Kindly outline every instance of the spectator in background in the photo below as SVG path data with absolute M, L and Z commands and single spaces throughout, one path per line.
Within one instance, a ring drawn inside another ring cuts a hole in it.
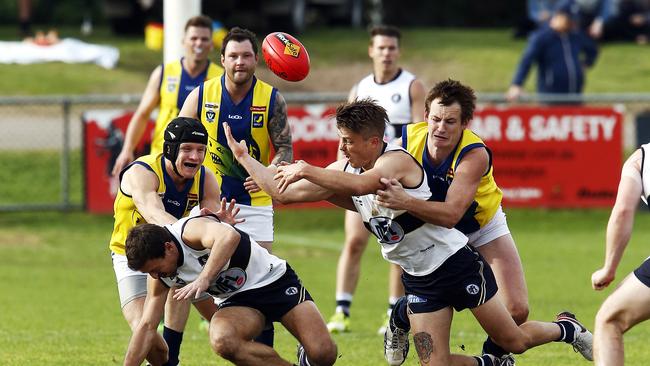
M 560 0 L 527 0 L 526 15 L 518 24 L 514 34 L 515 38 L 519 38 L 528 36 L 533 31 L 547 25 L 553 13 L 553 11 L 556 5 Z
M 575 14 L 578 28 L 586 32 L 591 37 L 597 40 L 602 38 L 604 34 L 604 26 L 616 13 L 615 0 L 563 0 L 557 5 L 565 7 L 572 7 Z
M 581 31 L 574 28 L 575 7 L 569 2 L 564 2 L 556 8 L 548 25 L 534 32 L 530 37 L 528 43 L 507 93 L 507 99 L 511 101 L 517 100 L 523 94 L 523 85 L 532 65 L 537 64 L 538 71 L 537 88 L 537 93 L 581 93 L 583 89 L 585 76 L 585 68 L 593 66 L 598 54 L 596 42 Z
M 647 44 L 650 38 L 650 0 L 620 0 L 615 16 L 611 17 L 609 21 L 605 24 L 605 33 L 604 35 L 606 40 L 632 40 L 639 44 Z

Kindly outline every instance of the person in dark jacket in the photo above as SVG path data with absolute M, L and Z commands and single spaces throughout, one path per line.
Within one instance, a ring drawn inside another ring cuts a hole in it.
M 593 66 L 598 54 L 597 44 L 583 32 L 574 28 L 573 18 L 574 14 L 571 6 L 566 5 L 556 8 L 548 26 L 540 29 L 532 33 L 515 74 L 511 85 L 507 93 L 507 99 L 511 101 L 517 100 L 523 93 L 523 85 L 532 65 L 536 63 L 538 68 L 537 93 L 573 93 L 581 93 L 584 86 L 586 68 Z

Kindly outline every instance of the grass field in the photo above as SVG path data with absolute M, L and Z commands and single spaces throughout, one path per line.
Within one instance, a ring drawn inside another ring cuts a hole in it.
M 20 213 L 16 214 L 0 214 L 0 258 L 2 299 L 0 309 L 0 356 L 3 365 L 120 365 L 129 337 L 128 328 L 121 315 L 107 246 L 113 218 L 79 213 Z M 608 212 L 603 210 L 584 211 L 508 210 L 510 226 L 517 242 L 524 265 L 529 288 L 532 319 L 551 320 L 557 312 L 566 309 L 573 310 L 587 326 L 592 327 L 595 313 L 607 293 L 596 293 L 590 289 L 589 275 L 601 264 L 604 250 L 604 233 Z M 324 316 L 329 317 L 334 309 L 334 280 L 336 263 L 342 240 L 342 212 L 335 209 L 318 210 L 280 210 L 276 216 L 276 252 L 291 263 L 315 298 Z M 387 266 L 380 256 L 378 246 L 371 241 L 364 257 L 361 280 L 352 310 L 353 332 L 335 337 L 340 353 L 339 365 L 371 366 L 383 364 L 381 337 L 375 334 L 385 307 Z M 210 351 L 206 335 L 197 329 L 198 319 L 193 311 L 182 348 L 182 365 L 227 365 Z M 585 361 L 566 344 L 552 344 L 528 352 L 518 357 L 519 365 L 584 365 Z M 451 343 L 453 351 L 469 354 L 479 351 L 484 334 L 467 311 L 455 315 Z M 650 358 L 650 352 L 646 345 L 650 332 L 647 325 L 640 325 L 626 335 L 627 365 L 642 365 Z M 650 240 L 650 233 L 639 228 L 635 232 L 618 274 L 620 279 L 638 265 L 647 254 L 643 244 Z M 276 342 L 279 353 L 294 360 L 295 342 L 282 327 L 278 325 Z M 650 214 L 638 213 L 636 228 L 650 226 Z M 411 352 L 407 365 L 416 365 L 415 352 Z

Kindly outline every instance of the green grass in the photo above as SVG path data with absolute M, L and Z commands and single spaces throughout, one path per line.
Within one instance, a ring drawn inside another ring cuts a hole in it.
M 112 217 L 73 213 L 20 213 L 16 214 L 0 214 L 0 255 L 2 306 L 0 313 L 0 356 L 4 365 L 46 364 L 51 365 L 120 365 L 128 341 L 129 329 L 122 318 L 107 245 L 112 226 Z M 531 319 L 550 320 L 560 310 L 571 309 L 590 328 L 599 305 L 611 289 L 603 293 L 591 291 L 589 279 L 591 272 L 600 266 L 604 251 L 604 233 L 608 212 L 603 210 L 583 211 L 508 210 L 510 227 L 517 242 L 524 265 L 530 294 Z M 279 210 L 276 216 L 276 253 L 289 261 L 302 278 L 326 318 L 334 311 L 335 268 L 343 236 L 341 211 L 334 209 L 320 210 Z M 381 258 L 377 244 L 370 242 L 364 257 L 360 282 L 352 310 L 352 333 L 334 336 L 340 351 L 339 365 L 371 366 L 383 364 L 381 337 L 375 334 L 385 307 L 387 265 Z M 183 365 L 228 364 L 210 351 L 205 334 L 197 330 L 198 318 L 193 310 L 183 344 L 182 355 Z M 479 351 L 485 334 L 466 310 L 455 314 L 451 341 L 452 351 L 471 354 Z M 516 359 L 521 365 L 585 365 L 584 361 L 565 344 L 553 344 L 531 350 Z M 626 364 L 644 364 L 650 357 L 645 341 L 650 335 L 647 325 L 640 325 L 626 335 Z M 644 244 L 650 239 L 650 233 L 639 228 L 634 234 L 618 273 L 617 283 L 647 256 Z M 276 326 L 276 341 L 278 352 L 290 360 L 294 360 L 295 340 L 280 326 Z M 650 214 L 638 213 L 636 228 L 650 226 Z M 416 365 L 415 352 L 411 352 L 407 365 Z
M 510 29 L 411 29 L 405 28 L 404 32 L 402 65 L 413 71 L 429 85 L 436 81 L 450 77 L 462 80 L 481 92 L 502 92 L 507 89 L 525 44 L 525 40 L 512 40 Z M 61 37 L 76 37 L 92 43 L 113 45 L 120 50 L 120 62 L 115 70 L 104 70 L 97 66 L 85 64 L 68 65 L 59 63 L 28 65 L 0 65 L 0 73 L 3 77 L 0 95 L 116 93 L 141 93 L 152 69 L 162 62 L 162 52 L 146 50 L 142 37 L 129 38 L 115 37 L 106 29 L 98 28 L 91 37 L 81 37 L 77 28 L 64 28 L 60 30 Z M 358 79 L 370 70 L 370 65 L 367 55 L 367 35 L 366 31 L 338 28 L 313 29 L 299 36 L 310 52 L 312 65 L 310 78 L 301 83 L 284 83 L 282 91 L 303 90 L 343 92 L 349 90 L 351 81 L 344 77 L 330 90 L 319 90 L 319 80 L 337 80 L 337 72 L 343 65 L 360 67 Z M 650 58 L 640 56 L 645 50 L 640 46 L 630 43 L 614 43 L 601 46 L 601 55 L 596 65 L 588 74 L 585 92 L 591 93 L 601 92 L 650 92 L 650 85 L 644 76 L 650 71 Z M 14 37 L 15 31 L 14 27 L 0 27 L 0 38 L 9 39 Z M 530 74 L 526 85 L 528 90 L 534 90 L 535 76 Z M 218 61 L 216 51 L 211 58 Z M 265 69 L 262 60 L 259 68 Z
M 61 203 L 62 187 L 60 168 L 61 151 L 44 150 L 32 151 L 28 154 L 18 151 L 0 150 L 0 174 L 0 181 L 4 182 L 1 187 L 0 205 L 39 204 L 48 204 Z M 71 151 L 69 184 L 70 194 L 70 203 L 78 205 L 82 203 L 82 178 L 81 155 L 79 150 Z

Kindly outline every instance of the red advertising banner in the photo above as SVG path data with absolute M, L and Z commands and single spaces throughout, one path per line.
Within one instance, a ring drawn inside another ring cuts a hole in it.
M 504 194 L 504 206 L 512 206 L 564 208 L 587 207 L 609 207 L 613 205 L 621 169 L 622 141 L 622 114 L 614 108 L 579 107 L 493 107 L 479 108 L 470 126 L 492 149 L 495 177 Z M 84 132 L 86 204 L 90 212 L 111 212 L 117 182 L 109 176 L 114 161 L 121 148 L 124 132 L 132 113 L 123 111 L 90 111 L 84 114 Z M 335 108 L 324 105 L 306 105 L 288 107 L 288 120 L 292 130 L 294 157 L 322 167 L 336 160 L 339 136 L 332 116 Z M 153 121 L 145 134 L 147 138 L 138 147 L 138 155 L 143 154 L 150 138 Z
M 478 110 L 470 126 L 486 143 L 493 151 L 494 173 L 497 183 L 503 191 L 505 206 L 547 207 L 554 208 L 611 207 L 615 199 L 622 162 L 622 113 L 614 108 L 604 107 L 533 107 L 483 108 Z
M 87 211 L 95 213 L 112 213 L 114 200 L 118 187 L 118 179 L 111 176 L 111 171 L 115 161 L 121 150 L 127 126 L 133 114 L 132 112 L 121 110 L 91 110 L 83 114 L 83 133 L 85 204 Z M 150 121 L 140 143 L 136 148 L 135 156 L 140 156 L 145 154 L 151 141 L 151 136 L 155 122 Z
M 85 199 L 87 211 L 98 213 L 111 213 L 117 187 L 117 179 L 110 175 L 112 167 L 121 149 L 124 135 L 133 112 L 123 110 L 93 110 L 85 112 L 83 118 L 84 128 L 83 136 L 84 140 Z M 333 119 L 329 118 L 334 112 L 334 107 L 323 105 L 306 105 L 304 106 L 289 106 L 288 111 L 288 120 L 291 126 L 295 159 L 301 159 L 318 166 L 326 166 L 336 159 L 338 140 L 337 130 Z M 148 151 L 154 124 L 151 120 L 136 151 L 135 156 L 141 156 Z M 291 205 L 290 207 L 321 207 L 329 205 L 325 203 Z

